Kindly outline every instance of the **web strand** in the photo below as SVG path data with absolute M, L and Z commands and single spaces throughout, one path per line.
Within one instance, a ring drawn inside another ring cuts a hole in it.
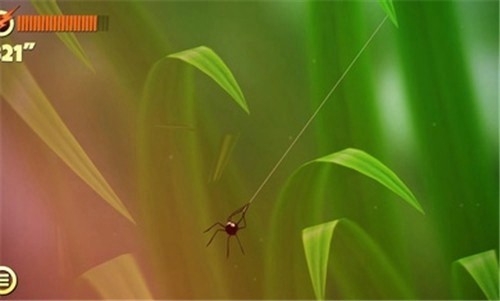
M 273 167 L 255 192 L 250 199 L 246 204 L 248 206 L 253 203 L 253 202 L 284 160 L 294 146 L 316 117 L 323 107 L 340 84 L 346 76 L 364 51 L 366 49 L 387 19 L 387 15 L 380 23 L 348 66 L 321 102 L 320 104 L 304 125 L 274 166 Z

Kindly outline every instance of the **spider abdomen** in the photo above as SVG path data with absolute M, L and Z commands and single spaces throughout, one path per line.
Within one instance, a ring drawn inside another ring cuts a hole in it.
M 238 230 L 238 225 L 236 223 L 229 221 L 228 221 L 225 226 L 225 230 L 227 234 L 232 235 L 236 235 L 236 234 Z

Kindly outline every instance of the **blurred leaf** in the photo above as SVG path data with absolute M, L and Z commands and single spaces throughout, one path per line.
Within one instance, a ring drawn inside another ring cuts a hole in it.
M 381 249 L 366 232 L 355 223 L 347 219 L 339 219 L 333 221 L 306 228 L 302 232 L 302 240 L 309 272 L 317 300 L 325 300 L 325 291 L 329 258 L 331 251 L 331 245 L 335 236 L 334 233 L 337 233 L 340 226 L 349 233 L 349 237 L 354 241 L 358 241 L 363 252 L 372 253 L 371 262 L 365 264 L 367 269 L 370 270 L 368 265 L 377 264 L 384 268 L 375 269 L 380 272 L 377 279 L 383 279 L 384 283 L 389 283 L 393 291 L 399 291 L 404 296 L 411 298 L 407 285 L 402 281 L 400 276 Z
M 225 168 L 227 165 L 230 157 L 239 138 L 239 134 L 234 135 L 232 134 L 225 134 L 220 145 L 219 150 L 219 154 L 212 173 L 211 181 L 218 181 L 221 177 Z
M 499 300 L 499 268 L 497 256 L 494 250 L 490 250 L 485 252 L 462 258 L 453 263 L 453 269 L 455 274 L 459 266 L 463 267 L 481 289 L 485 296 L 490 300 Z
M 146 281 L 142 275 L 139 266 L 131 254 L 124 254 L 99 265 L 89 270 L 79 277 L 89 282 L 91 288 L 92 286 L 102 299 L 127 299 L 131 300 L 146 299 L 150 300 L 154 298 L 147 286 Z
M 56 33 L 59 38 L 77 58 L 81 60 L 89 69 L 95 72 L 95 70 L 78 40 L 77 39 L 74 33 L 68 32 L 58 32 Z M 58 5 L 56 0 L 42 0 L 44 1 L 31 0 L 32 4 L 38 13 L 42 15 L 61 15 L 63 14 L 61 10 Z
M 2 78 L 1 93 L 4 98 L 14 110 L 27 124 L 47 145 L 54 152 L 84 181 L 111 206 L 130 221 L 135 224 L 135 222 L 127 209 L 96 167 L 55 110 L 29 71 L 24 64 L 10 64 L 1 67 L 4 72 L 9 75 Z
M 357 171 L 377 181 L 401 197 L 413 207 L 425 215 L 425 213 L 418 201 L 406 185 L 399 179 L 397 175 L 381 162 L 367 153 L 357 149 L 349 148 L 314 160 L 302 165 L 299 169 L 310 164 L 320 162 L 337 164 Z
M 398 29 L 399 27 L 397 19 L 396 12 L 394 7 L 393 0 L 379 0 L 379 4 L 381 5 L 383 9 L 389 17 L 393 23 Z
M 203 46 L 198 47 L 168 55 L 169 58 L 175 58 L 187 62 L 206 74 L 218 83 L 234 100 L 243 110 L 249 114 L 249 110 L 243 94 L 239 86 L 230 70 L 218 55 L 214 51 L 207 47 Z

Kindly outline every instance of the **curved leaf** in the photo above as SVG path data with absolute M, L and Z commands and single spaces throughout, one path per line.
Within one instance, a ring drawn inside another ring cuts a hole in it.
M 198 119 L 197 110 L 199 104 L 195 96 L 195 69 L 188 65 L 169 58 L 165 55 L 150 67 L 144 87 L 138 110 L 138 134 L 137 143 L 140 205 L 141 215 L 144 221 L 144 235 L 149 242 L 157 246 L 166 246 L 178 233 L 178 229 L 167 226 L 177 220 L 188 220 L 194 216 L 199 218 L 185 226 L 196 232 L 213 220 L 207 212 L 211 212 L 211 194 L 207 186 L 208 165 L 205 161 L 204 136 L 196 134 L 202 126 L 204 131 L 212 132 L 211 123 L 204 123 Z M 166 282 L 164 290 L 175 289 L 176 283 L 198 283 L 206 281 L 206 273 L 185 273 L 179 274 L 172 266 L 172 259 L 180 260 L 183 270 L 197 265 L 197 260 L 208 256 L 205 250 L 196 247 L 198 239 L 179 245 L 179 248 L 152 248 L 150 256 L 155 263 L 154 272 L 159 282 Z M 218 256 L 205 262 L 213 279 L 210 286 L 212 292 L 217 295 L 224 294 L 227 283 L 223 282 L 224 276 L 219 268 Z M 168 280 L 176 278 L 175 283 Z M 192 250 L 199 253 L 193 255 Z M 165 129 L 162 125 L 169 125 Z M 191 200 L 189 205 L 186 200 Z
M 379 0 L 379 3 L 388 16 L 391 20 L 394 25 L 398 28 L 399 28 L 396 12 L 394 7 L 393 0 Z
M 245 112 L 250 113 L 244 96 L 239 86 L 230 70 L 218 55 L 211 49 L 205 46 L 201 46 L 169 55 L 166 57 L 179 59 L 190 64 L 209 76 L 223 88 Z
M 499 292 L 499 268 L 497 256 L 494 250 L 491 250 L 462 258 L 454 262 L 453 265 L 454 273 L 456 273 L 457 267 L 461 266 L 467 271 L 481 289 L 485 296 L 490 300 L 499 300 L 500 295 Z
M 380 248 L 366 232 L 355 223 L 347 219 L 343 218 L 303 229 L 302 234 L 302 240 L 310 276 L 315 294 L 317 300 L 325 300 L 325 291 L 329 258 L 331 252 L 331 245 L 334 238 L 334 234 L 340 226 L 347 231 L 352 239 L 358 242 L 360 247 L 371 254 L 372 263 L 381 265 L 385 269 L 380 269 L 385 275 L 378 275 L 377 279 L 390 283 L 394 291 L 398 291 L 401 295 L 410 298 L 412 297 L 410 291 L 384 253 Z
M 425 215 L 425 213 L 420 204 L 408 187 L 403 183 L 395 173 L 377 159 L 365 152 L 357 149 L 349 148 L 314 160 L 302 165 L 299 169 L 310 164 L 320 162 L 337 164 L 357 171 L 377 181 L 401 197 L 413 207 Z
M 325 300 L 325 291 L 327 272 L 328 262 L 332 237 L 339 220 L 334 221 L 303 229 L 302 237 L 306 258 L 313 287 L 317 300 Z

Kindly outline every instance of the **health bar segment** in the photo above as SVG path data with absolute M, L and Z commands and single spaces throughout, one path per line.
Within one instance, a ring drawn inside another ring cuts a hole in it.
M 98 15 L 23 15 L 17 16 L 17 31 L 22 32 L 95 32 L 98 28 Z

